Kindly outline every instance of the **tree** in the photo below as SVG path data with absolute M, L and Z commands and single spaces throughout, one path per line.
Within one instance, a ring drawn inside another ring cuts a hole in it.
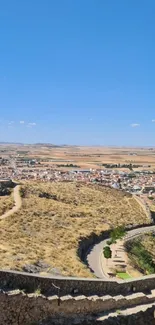
M 112 256 L 112 252 L 109 246 L 105 246 L 103 249 L 103 254 L 104 256 L 107 260 L 108 262 L 108 258 L 109 260 Z
M 114 243 L 115 243 L 117 239 L 122 239 L 125 235 L 126 234 L 124 226 L 120 226 L 112 230 L 110 234 L 111 242 Z
M 130 163 L 129 168 L 129 170 L 133 171 L 131 170 L 133 170 L 132 165 L 132 163 Z

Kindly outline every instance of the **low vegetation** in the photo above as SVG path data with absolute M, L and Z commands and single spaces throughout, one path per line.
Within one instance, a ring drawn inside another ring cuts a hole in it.
M 69 168 L 67 167 L 76 168 L 80 168 L 80 166 L 75 164 L 57 164 L 57 167 L 66 167 Z
M 90 272 L 77 256 L 77 248 L 81 237 L 89 237 L 91 233 L 99 234 L 105 230 L 120 226 L 123 224 L 127 225 L 132 224 L 141 224 L 149 221 L 144 211 L 137 201 L 129 195 L 117 190 L 106 188 L 96 185 L 70 182 L 46 183 L 42 182 L 38 183 L 24 183 L 21 189 L 22 199 L 22 208 L 16 214 L 1 221 L 0 236 L 0 268 L 19 270 L 23 270 L 24 265 L 31 265 L 41 260 L 49 265 L 48 272 L 54 273 L 56 269 L 59 274 L 84 277 L 91 276 Z
M 117 272 L 116 274 L 118 278 L 122 279 L 123 280 L 128 280 L 133 278 L 126 272 Z
M 119 226 L 113 229 L 110 233 L 110 238 L 107 242 L 107 245 L 112 245 L 110 244 L 117 243 L 115 242 L 119 239 L 121 239 L 125 236 L 126 232 L 125 229 L 125 225 L 121 225 L 123 226 Z
M 14 204 L 14 200 L 12 194 L 12 192 L 10 195 L 0 196 L 0 215 L 1 217 L 4 213 L 13 208 Z
M 155 273 L 155 252 L 154 248 L 155 244 L 155 235 L 151 234 L 146 234 L 148 235 L 144 235 L 139 238 L 132 241 L 127 244 L 127 249 L 131 262 L 135 268 L 137 268 L 141 273 L 146 274 L 151 274 Z

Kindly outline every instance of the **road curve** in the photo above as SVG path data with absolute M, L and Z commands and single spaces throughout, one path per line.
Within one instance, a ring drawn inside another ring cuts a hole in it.
M 0 215 L 0 220 L 7 218 L 9 216 L 10 216 L 15 213 L 21 208 L 22 202 L 20 194 L 20 185 L 16 185 L 18 186 L 14 187 L 13 194 L 14 198 L 14 202 L 15 204 L 13 208 L 6 212 L 1 216 Z
M 91 270 L 96 276 L 98 278 L 102 278 L 107 279 L 106 273 L 105 275 L 102 265 L 101 267 L 101 256 L 103 249 L 107 244 L 108 239 L 102 241 L 98 244 L 94 245 L 90 251 L 87 256 L 87 261 L 88 265 Z M 144 228 L 139 228 L 128 231 L 127 232 L 125 237 L 124 238 L 124 242 L 148 232 L 155 232 L 155 225 L 151 225 L 153 226 L 142 227 Z

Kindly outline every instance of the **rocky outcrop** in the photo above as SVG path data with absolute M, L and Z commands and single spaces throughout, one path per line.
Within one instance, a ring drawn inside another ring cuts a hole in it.
M 23 266 L 23 270 L 24 272 L 33 273 L 47 272 L 50 267 L 50 265 L 41 260 L 37 261 L 36 263 L 32 264 L 27 264 Z

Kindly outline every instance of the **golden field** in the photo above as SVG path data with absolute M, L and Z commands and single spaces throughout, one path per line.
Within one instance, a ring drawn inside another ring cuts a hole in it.
M 80 237 L 88 237 L 93 231 L 97 234 L 114 226 L 122 224 L 141 224 L 149 221 L 142 208 L 136 200 L 120 191 L 102 187 L 97 185 L 65 182 L 55 183 L 32 183 L 23 184 L 21 189 L 23 205 L 21 209 L 14 215 L 0 221 L 0 269 L 10 269 L 21 270 L 25 264 L 32 264 L 39 260 L 43 260 L 51 266 L 50 269 L 57 268 L 61 274 L 66 275 L 86 277 L 91 276 L 90 272 L 77 256 L 77 250 Z M 38 195 L 44 192 L 55 196 L 54 199 L 40 198 Z
M 70 163 L 75 164 L 83 168 L 101 168 L 102 163 L 126 163 L 139 164 L 143 167 L 143 166 L 151 165 L 151 168 L 155 168 L 155 148 L 139 147 L 119 147 L 89 146 L 54 146 L 46 144 L 30 145 L 23 145 L 13 144 L 4 145 L 0 145 L 1 156 L 5 158 L 9 155 L 20 158 L 27 158 L 31 159 L 34 158 L 43 160 L 42 165 L 43 166 L 47 164 L 51 167 L 57 165 Z

